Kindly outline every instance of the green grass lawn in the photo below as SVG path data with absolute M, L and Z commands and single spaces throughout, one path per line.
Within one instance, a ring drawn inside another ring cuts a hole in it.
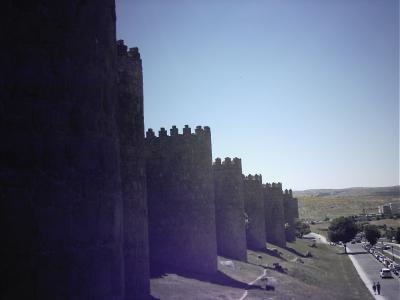
M 328 228 L 330 224 L 330 222 L 324 222 L 320 223 L 312 225 L 311 223 L 310 228 L 311 231 L 322 235 L 328 238 Z
M 263 291 L 256 290 L 249 294 L 254 296 L 247 299 L 266 299 L 270 296 L 275 295 L 274 299 L 322 299 L 326 300 L 331 299 L 373 299 L 365 286 L 359 277 L 348 256 L 342 254 L 343 249 L 327 245 L 317 244 L 317 248 L 311 248 L 308 240 L 299 239 L 294 243 L 289 243 L 288 246 L 292 251 L 285 249 L 278 248 L 282 254 L 282 258 L 279 258 L 267 255 L 262 255 L 262 260 L 258 259 L 259 252 L 249 252 L 249 262 L 266 264 L 271 267 L 274 262 L 278 262 L 288 271 L 284 274 L 268 269 L 267 276 L 275 277 L 275 291 L 264 292 L 266 298 L 257 298 Z M 296 261 L 296 258 L 306 253 L 307 251 L 311 251 L 313 258 L 306 258 L 300 257 L 303 263 Z
M 280 257 L 270 255 L 265 252 L 248 250 L 248 262 L 242 262 L 222 257 L 218 257 L 219 267 L 223 280 L 212 281 L 190 278 L 172 274 L 168 274 L 159 278 L 152 278 L 151 283 L 152 295 L 161 300 L 196 299 L 200 300 L 215 299 L 240 299 L 247 288 L 248 294 L 245 300 L 259 300 L 264 299 L 285 300 L 289 299 L 302 300 L 360 300 L 358 299 L 369 300 L 373 299 L 367 289 L 362 282 L 347 255 L 342 254 L 343 249 L 317 243 L 317 248 L 310 247 L 310 241 L 303 239 L 299 239 L 294 243 L 288 243 L 288 248 L 279 248 L 269 244 L 268 248 L 275 248 L 281 253 Z M 261 288 L 263 285 L 261 280 L 257 281 L 250 287 L 245 285 L 262 275 L 265 270 L 268 283 L 271 289 L 267 290 Z M 273 267 L 273 263 L 279 263 L 284 269 L 283 273 L 276 271 Z M 313 257 L 309 258 L 302 257 L 307 251 L 311 251 Z M 237 283 L 230 284 L 230 280 Z
M 371 221 L 368 223 L 373 224 L 379 226 L 386 224 L 387 227 L 392 227 L 396 229 L 398 227 L 400 227 L 400 219 L 380 219 L 382 220 L 377 220 Z

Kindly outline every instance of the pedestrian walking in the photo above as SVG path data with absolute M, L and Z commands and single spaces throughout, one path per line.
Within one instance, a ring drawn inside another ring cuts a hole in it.
M 374 281 L 373 284 L 372 288 L 374 292 L 375 295 L 376 293 L 376 285 Z
M 379 296 L 381 291 L 381 286 L 379 282 L 379 280 L 376 285 L 376 288 L 377 290 Z

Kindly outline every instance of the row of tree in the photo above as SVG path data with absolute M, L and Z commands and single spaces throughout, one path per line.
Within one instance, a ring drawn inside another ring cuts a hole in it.
M 330 241 L 338 243 L 338 242 L 342 242 L 347 254 L 346 243 L 347 243 L 354 239 L 358 232 L 364 232 L 365 238 L 371 245 L 375 245 L 381 236 L 381 232 L 377 226 L 366 223 L 361 224 L 357 224 L 351 217 L 340 217 L 333 220 L 332 221 L 328 229 L 328 237 Z M 393 236 L 399 244 L 400 242 L 400 227 L 398 227 L 397 230 L 392 232 L 392 237 L 391 235 L 390 240 Z

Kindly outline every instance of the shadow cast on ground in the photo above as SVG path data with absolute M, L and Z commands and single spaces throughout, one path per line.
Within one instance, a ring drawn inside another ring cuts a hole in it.
M 305 258 L 307 257 L 303 254 L 294 249 L 289 247 L 285 247 L 285 251 L 286 250 L 300 257 Z
M 201 281 L 215 284 L 222 285 L 229 287 L 242 289 L 249 290 L 258 289 L 262 290 L 264 289 L 257 285 L 250 285 L 232 278 L 220 271 L 215 274 L 211 275 L 202 274 L 189 271 L 181 269 L 176 267 L 166 266 L 159 266 L 156 271 L 154 268 L 151 271 L 151 278 L 161 278 L 169 274 L 175 274 L 187 278 L 195 279 Z M 267 285 L 265 290 L 274 290 L 274 287 Z
M 368 253 L 364 251 L 360 251 L 358 252 L 350 252 L 344 253 L 346 252 L 335 253 L 338 255 L 355 255 L 364 254 L 368 254 Z

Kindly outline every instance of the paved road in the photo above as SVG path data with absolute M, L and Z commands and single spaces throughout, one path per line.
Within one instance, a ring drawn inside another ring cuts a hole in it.
M 392 248 L 385 250 L 384 251 L 387 256 L 391 257 L 392 255 L 399 259 L 400 259 L 400 246 L 399 244 L 389 243 L 384 243 L 394 248 L 392 250 Z M 380 246 L 380 243 L 378 243 L 377 246 Z
M 379 281 L 381 285 L 381 295 L 384 296 L 377 299 L 400 300 L 400 279 L 396 276 L 392 279 L 384 279 L 380 278 L 379 273 L 380 269 L 384 267 L 381 263 L 374 258 L 373 255 L 364 250 L 359 243 L 355 244 L 350 244 L 349 242 L 348 247 L 349 252 L 353 252 L 351 253 L 352 259 L 356 261 L 355 266 L 358 269 L 360 276 L 367 285 L 369 289 L 372 289 L 372 282 L 376 282 Z

